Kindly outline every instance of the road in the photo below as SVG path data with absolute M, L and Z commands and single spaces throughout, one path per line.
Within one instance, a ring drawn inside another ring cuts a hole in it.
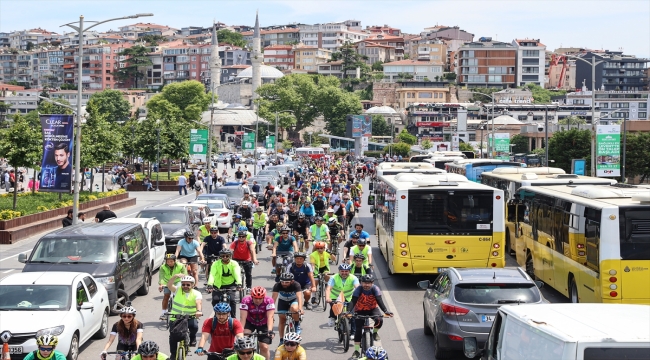
M 378 344 L 384 347 L 392 359 L 403 359 L 418 360 L 432 359 L 433 347 L 430 337 L 423 334 L 422 291 L 415 286 L 418 281 L 427 279 L 433 281 L 434 275 L 387 275 L 386 265 L 377 248 L 373 246 L 374 257 L 378 280 L 376 284 L 382 289 L 387 305 L 395 314 L 394 319 L 386 319 L 380 333 L 382 339 Z M 310 360 L 351 359 L 353 348 L 344 353 L 336 338 L 336 332 L 327 326 L 327 315 L 320 306 L 319 310 L 306 311 L 305 319 L 303 323 L 303 346 L 307 351 Z M 156 341 L 160 345 L 163 352 L 168 353 L 168 333 L 161 328 L 160 316 L 162 295 L 153 286 L 149 295 L 141 297 L 132 297 L 132 304 L 138 310 L 137 319 L 143 322 L 145 326 L 144 339 Z M 117 211 L 118 217 L 132 216 L 144 207 L 186 202 L 192 200 L 194 195 L 180 196 L 174 192 L 130 193 L 138 199 L 136 206 Z M 17 262 L 17 253 L 31 251 L 39 235 L 12 245 L 0 245 L 0 277 L 22 269 L 23 264 Z M 273 277 L 271 273 L 270 251 L 263 249 L 259 256 L 260 264 L 253 269 L 254 286 L 261 285 L 270 290 L 273 285 Z M 93 340 L 82 346 L 80 359 L 96 359 L 105 344 L 105 340 Z M 365 204 L 355 220 L 363 224 L 365 230 L 371 234 L 371 245 L 377 245 L 374 236 L 374 221 Z M 543 295 L 551 302 L 567 302 L 566 298 L 549 288 L 542 288 Z M 204 293 L 204 309 L 210 309 L 210 295 Z M 514 258 L 508 257 L 506 266 L 517 266 Z M 116 315 L 109 318 L 109 326 L 120 319 Z M 277 338 L 271 348 L 274 349 L 278 345 Z M 154 276 L 154 283 L 158 278 L 157 272 Z M 457 359 L 464 358 L 461 353 Z M 365 182 L 364 189 L 368 187 Z

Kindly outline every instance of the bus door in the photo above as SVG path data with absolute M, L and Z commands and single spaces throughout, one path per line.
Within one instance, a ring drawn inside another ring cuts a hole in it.
M 650 287 L 646 285 L 650 283 L 650 212 L 647 206 L 642 207 L 633 207 L 627 208 L 623 207 L 619 209 L 619 224 L 621 224 L 621 232 L 619 236 L 620 252 L 620 263 L 619 278 L 622 278 L 622 284 L 619 292 L 625 303 L 650 303 Z M 608 219 L 609 215 L 603 217 Z

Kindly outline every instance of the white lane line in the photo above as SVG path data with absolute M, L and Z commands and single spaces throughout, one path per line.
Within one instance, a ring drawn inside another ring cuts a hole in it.
M 33 250 L 28 250 L 21 252 L 11 256 L 1 259 L 0 260 L 1 261 L 2 261 L 16 257 L 20 254 L 25 253 L 32 251 Z
M 12 269 L 2 272 L 4 274 L 14 271 L 14 269 Z
M 179 198 L 175 197 L 170 200 L 166 202 L 161 203 L 153 206 L 154 207 L 160 206 L 166 204 L 170 202 L 177 201 L 182 198 L 184 197 L 191 196 L 196 196 L 193 194 L 187 194 L 189 195 L 185 195 Z M 136 212 L 122 216 L 123 217 L 129 217 L 138 213 L 140 211 Z

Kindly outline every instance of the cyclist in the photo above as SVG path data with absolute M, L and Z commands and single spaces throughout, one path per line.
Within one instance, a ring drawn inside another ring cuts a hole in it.
M 231 227 L 228 232 L 228 238 L 232 238 L 235 237 L 238 232 L 240 227 L 242 226 L 246 227 L 246 222 L 242 220 L 242 215 L 237 213 L 233 215 L 231 223 L 232 223 Z
M 306 360 L 307 358 L 305 349 L 300 345 L 302 339 L 300 334 L 294 332 L 290 332 L 285 334 L 283 338 L 283 344 L 278 347 L 275 353 L 274 360 Z
M 252 212 L 250 207 L 250 202 L 245 200 L 243 200 L 240 205 L 238 212 L 242 217 L 242 219 L 245 223 L 247 227 L 251 227 L 252 223 Z
M 334 204 L 333 206 L 334 214 L 337 219 L 340 223 L 345 224 L 346 219 L 346 212 L 345 208 L 346 207 L 341 204 L 341 199 L 336 199 Z
M 326 243 L 319 241 L 314 243 L 314 247 L 315 251 L 310 254 L 310 262 L 313 268 L 315 278 L 320 273 L 325 274 L 325 281 L 329 280 L 328 274 L 330 270 L 330 266 L 329 261 L 335 261 L 335 256 L 329 253 L 326 249 Z M 316 280 L 316 286 L 318 286 L 318 280 Z
M 216 289 L 228 291 L 231 295 L 230 297 L 231 317 L 235 318 L 236 313 L 235 304 L 235 298 L 229 290 L 233 290 L 241 286 L 240 267 L 237 262 L 231 261 L 232 255 L 232 251 L 229 249 L 225 249 L 220 252 L 220 260 L 213 264 L 208 280 L 208 292 L 212 294 L 212 304 L 213 306 L 220 302 L 221 303 L 220 292 L 212 290 Z
M 202 326 L 202 334 L 195 353 L 201 356 L 205 354 L 204 346 L 209 338 L 210 340 L 210 346 L 207 352 L 214 352 L 219 353 L 225 356 L 234 352 L 232 348 L 236 338 L 243 338 L 243 328 L 241 323 L 236 319 L 230 317 L 231 307 L 226 303 L 217 303 L 213 309 L 215 313 L 214 317 L 205 320 Z M 214 355 L 208 355 L 208 360 L 220 360 L 221 357 Z
M 365 257 L 363 264 L 364 266 L 368 267 L 372 265 L 372 251 L 371 247 L 367 245 L 367 241 L 365 239 L 359 238 L 356 245 L 351 247 L 349 254 L 350 259 L 350 263 L 354 263 L 354 255 L 359 254 L 363 254 Z
M 267 233 L 267 238 L 270 238 L 272 242 L 273 241 L 277 239 L 281 236 L 281 230 L 283 226 L 284 228 L 284 223 L 280 221 L 278 221 L 275 228 L 268 235 Z M 273 246 L 272 243 L 268 245 L 267 244 L 267 249 L 271 250 Z
M 335 216 L 329 218 L 328 223 L 329 235 L 331 240 L 337 239 L 337 248 L 344 239 L 344 230 L 343 225 L 340 224 Z M 332 240 L 330 243 L 330 250 L 334 250 L 334 244 Z
M 240 232 L 238 235 L 238 240 L 230 244 L 230 248 L 233 252 L 232 259 L 236 262 L 238 262 L 240 267 L 244 269 L 247 290 L 252 288 L 252 272 L 253 264 L 258 265 L 259 263 L 256 256 L 255 243 L 253 240 L 248 240 L 245 233 Z
M 296 332 L 300 333 L 301 331 L 300 323 L 301 317 L 304 313 L 303 306 L 303 298 L 302 289 L 299 283 L 294 280 L 294 275 L 291 273 L 285 273 L 280 276 L 280 281 L 273 286 L 272 293 L 272 297 L 275 302 L 277 299 L 277 312 L 279 315 L 279 322 L 278 327 L 281 340 L 280 342 L 282 345 L 284 333 L 284 329 L 286 322 L 286 315 L 289 311 L 293 313 L 292 315 L 295 325 Z
M 201 262 L 205 261 L 204 260 L 203 254 L 200 250 L 201 245 L 198 241 L 194 240 L 194 233 L 189 230 L 185 232 L 185 239 L 178 242 L 176 249 L 175 256 L 179 259 L 186 259 L 190 265 L 192 274 L 189 274 L 195 278 L 195 284 L 198 283 L 198 266 L 197 261 L 200 256 Z
M 226 241 L 219 233 L 219 229 L 215 226 L 210 227 L 210 235 L 206 236 L 203 240 L 201 247 L 201 251 L 204 255 L 204 259 L 208 259 L 213 258 L 207 264 L 205 270 L 205 274 L 210 274 L 211 261 L 214 261 L 214 258 L 219 256 L 219 252 L 226 247 Z
M 298 282 L 303 290 L 304 300 L 305 306 L 307 310 L 311 310 L 310 300 L 312 292 L 316 290 L 316 283 L 313 274 L 313 268 L 310 263 L 305 263 L 307 255 L 302 252 L 294 252 L 294 262 L 288 266 L 287 272 L 294 274 L 294 281 Z
M 297 235 L 301 235 L 306 239 L 309 237 L 307 236 L 308 230 L 311 224 L 304 213 L 300 212 L 298 218 L 293 224 L 292 228 L 293 228 L 294 235 L 299 236 Z
M 326 210 L 326 214 L 323 216 L 325 223 L 329 224 L 329 222 L 332 218 L 336 218 L 336 216 L 334 214 L 334 210 L 333 208 L 329 208 Z
M 351 200 L 349 195 L 345 194 L 343 196 L 342 204 L 345 208 L 346 218 L 346 222 L 347 224 L 351 224 L 355 214 L 355 207 L 353 201 Z
M 344 260 L 342 261 L 348 262 L 349 260 L 349 254 L 352 247 L 356 246 L 357 243 L 360 237 L 358 233 L 354 232 L 353 232 L 349 240 L 346 241 L 343 247 L 344 247 L 343 254 Z
M 380 346 L 373 346 L 369 348 L 368 348 L 365 353 L 365 357 L 364 357 L 359 360 L 387 360 L 388 358 L 387 352 Z
M 204 219 L 203 217 L 203 223 L 204 224 L 199 227 L 200 234 L 199 235 L 199 239 L 203 239 L 208 236 L 210 235 L 211 224 L 211 220 L 209 217 L 205 217 Z
M 272 241 L 275 239 L 271 233 L 279 226 L 277 226 L 279 221 L 278 219 L 278 215 L 277 214 L 273 214 L 267 222 L 265 232 L 267 235 L 267 244 L 268 246 L 272 245 Z
M 272 264 L 274 268 L 276 275 L 276 282 L 279 281 L 278 275 L 282 273 L 282 269 L 281 268 L 282 264 L 277 262 L 277 257 L 284 255 L 290 255 L 298 250 L 298 246 L 295 237 L 289 235 L 289 228 L 285 226 L 281 230 L 281 236 L 274 240 L 272 251 Z
M 366 258 L 364 254 L 362 253 L 358 253 L 353 256 L 354 261 L 352 264 L 351 272 L 356 276 L 358 277 L 363 276 L 367 274 L 371 274 L 372 272 L 371 267 L 363 264 Z
M 314 197 L 312 204 L 316 212 L 317 216 L 323 216 L 326 208 L 327 199 L 318 192 L 317 192 Z
M 296 205 L 293 203 L 289 203 L 289 208 L 286 213 L 287 219 L 287 223 L 291 226 L 292 226 L 294 222 L 298 219 L 299 213 L 298 209 L 296 209 Z
M 363 224 L 359 223 L 358 223 L 354 225 L 355 229 L 356 230 L 350 233 L 350 238 L 352 238 L 352 235 L 356 233 L 357 234 L 358 234 L 360 239 L 364 239 L 368 240 L 370 236 L 367 232 L 363 230 Z
M 332 193 L 330 194 L 329 201 L 332 206 L 336 203 L 336 200 L 341 200 L 341 193 L 339 192 L 340 188 L 340 185 L 338 184 L 338 180 L 335 180 L 334 184 L 332 187 Z
M 353 291 L 359 286 L 359 282 L 358 278 L 350 273 L 351 265 L 343 263 L 338 266 L 339 273 L 331 277 L 328 282 L 326 289 L 326 302 L 330 304 L 330 308 L 328 324 L 330 327 L 334 326 L 335 316 L 331 307 L 332 301 L 337 299 L 342 292 L 345 302 L 349 302 L 351 300 Z M 354 329 L 354 322 L 351 322 L 351 328 Z
M 236 353 L 231 355 L 226 358 L 226 360 L 266 360 L 264 356 L 255 353 L 256 345 L 256 341 L 254 337 L 242 337 L 235 340 L 234 346 Z
M 159 347 L 154 341 L 148 340 L 150 341 L 144 341 L 138 348 L 138 354 L 131 358 L 131 360 L 145 360 L 143 359 L 152 360 L 167 360 L 168 356 L 164 354 L 159 351 Z
M 159 285 L 158 289 L 161 293 L 164 289 L 164 294 L 162 304 L 162 312 L 160 318 L 162 321 L 166 320 L 167 310 L 169 303 L 171 292 L 166 285 L 170 278 L 174 275 L 178 274 L 187 275 L 187 271 L 186 266 L 176 261 L 176 256 L 173 254 L 165 254 L 165 263 L 160 267 L 159 274 Z
M 111 330 L 109 339 L 100 355 L 105 355 L 115 339 L 116 335 L 118 337 L 117 352 L 135 352 L 142 342 L 144 328 L 143 324 L 135 319 L 136 313 L 136 309 L 130 306 L 128 306 L 120 310 L 120 320 L 114 324 Z
M 273 329 L 275 310 L 275 302 L 272 297 L 267 296 L 267 292 L 264 287 L 258 286 L 251 290 L 251 294 L 242 299 L 240 305 L 240 321 L 244 326 L 245 335 L 254 332 L 267 335 L 258 335 L 257 337 L 260 344 L 260 353 L 268 360 L 270 356 L 269 346 L 272 342 L 274 334 Z
M 256 212 L 253 216 L 253 235 L 255 240 L 257 241 L 259 234 L 260 230 L 262 230 L 262 237 L 264 233 L 263 230 L 267 224 L 268 219 L 266 213 L 264 213 L 264 208 L 260 206 L 256 208 Z
M 189 346 L 196 346 L 196 335 L 198 331 L 198 319 L 202 314 L 202 294 L 198 291 L 193 289 L 195 281 L 192 276 L 177 274 L 170 278 L 167 285 L 170 290 L 174 295 L 172 299 L 172 309 L 170 315 L 170 322 L 175 322 L 178 315 L 190 315 L 195 317 L 188 319 L 189 339 Z M 173 360 L 178 356 L 176 354 L 178 343 L 172 336 L 173 324 L 170 328 L 170 335 L 169 339 L 170 351 Z M 177 288 L 175 285 L 176 280 L 180 278 L 181 288 Z
M 299 212 L 310 218 L 314 217 L 316 213 L 316 211 L 313 205 L 305 198 L 301 206 Z
M 374 341 L 379 341 L 380 337 L 378 331 L 382 326 L 382 312 L 391 318 L 394 314 L 388 310 L 383 301 L 381 291 L 374 283 L 374 275 L 368 274 L 361 278 L 361 287 L 356 288 L 353 293 L 351 303 L 352 312 L 358 315 L 372 315 L 374 322 L 373 337 Z M 356 330 L 354 333 L 355 350 L 352 357 L 358 358 L 361 356 L 359 351 L 363 328 L 364 323 L 364 319 L 355 319 Z
M 24 359 L 27 360 L 66 360 L 66 356 L 60 352 L 55 350 L 55 349 L 58 344 L 58 337 L 53 335 L 41 335 L 36 338 L 37 350 L 34 351 L 27 354 Z
M 323 223 L 323 218 L 320 216 L 316 218 L 316 224 L 310 226 L 307 238 L 305 245 L 305 251 L 309 251 L 309 245 L 310 241 L 323 241 L 329 243 L 331 243 L 330 235 L 328 226 Z

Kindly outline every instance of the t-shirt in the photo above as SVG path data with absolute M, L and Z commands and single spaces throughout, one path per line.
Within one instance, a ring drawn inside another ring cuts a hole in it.
M 247 261 L 252 261 L 250 249 L 250 246 L 253 242 L 250 240 L 241 241 L 237 240 L 230 244 L 230 249 L 234 250 L 232 257 L 234 260 Z
M 360 235 L 359 238 L 362 239 L 367 239 L 369 238 L 369 234 L 365 231 L 363 230 L 358 234 Z M 354 233 L 358 233 L 355 231 L 357 230 L 350 232 L 350 234 L 349 238 L 351 238 Z
M 240 304 L 240 310 L 243 310 L 247 311 L 247 316 L 246 321 L 256 326 L 261 326 L 267 324 L 267 312 L 270 311 L 275 310 L 275 304 L 272 298 L 267 296 L 263 299 L 262 303 L 258 306 L 255 305 L 251 296 L 250 295 L 243 298 Z
M 365 311 L 374 309 L 378 307 L 378 304 L 375 298 L 382 295 L 381 291 L 378 286 L 373 285 L 369 290 L 364 290 L 362 286 L 357 287 L 353 292 L 352 297 L 358 297 L 354 310 L 357 311 Z
M 115 213 L 113 211 L 109 210 L 103 210 L 99 212 L 98 212 L 95 217 L 100 223 L 107 219 L 114 217 L 117 217 Z
M 293 281 L 288 287 L 284 287 L 281 282 L 277 282 L 274 286 L 272 290 L 273 293 L 278 293 L 278 299 L 289 302 L 292 302 L 297 299 L 297 293 L 303 290 L 301 286 L 297 281 Z
M 253 360 L 266 360 L 266 358 L 260 354 L 254 353 L 252 358 L 250 359 Z M 238 357 L 240 356 L 236 353 L 234 353 L 226 358 L 226 360 L 242 360 Z
M 225 349 L 234 349 L 235 334 L 239 334 L 243 333 L 243 327 L 238 319 L 233 319 L 232 321 L 233 329 L 231 333 L 227 320 L 224 324 L 218 323 L 216 324 L 214 332 L 212 332 L 212 324 L 214 317 L 205 320 L 202 327 L 202 332 L 211 334 L 210 346 L 208 352 L 217 352 L 221 353 Z
M 225 243 L 225 239 L 221 236 L 217 234 L 217 238 L 214 238 L 210 235 L 209 235 L 205 237 L 203 241 L 206 245 L 204 245 L 204 250 L 206 250 L 206 254 L 209 255 L 219 255 L 219 253 L 223 248 L 223 244 Z
M 198 256 L 198 254 L 197 250 L 200 246 L 200 243 L 196 240 L 192 240 L 192 242 L 188 243 L 185 239 L 178 241 L 178 246 L 182 247 L 181 248 L 180 254 L 181 256 L 190 257 Z
M 300 345 L 292 352 L 287 352 L 283 344 L 277 348 L 275 353 L 274 360 L 306 360 L 307 358 L 306 352 L 304 348 Z
M 137 333 L 143 333 L 144 329 L 144 325 L 140 322 L 138 322 L 136 328 L 136 334 L 132 334 L 126 339 L 121 336 L 118 332 L 118 323 L 114 324 L 111 330 L 110 335 L 114 335 L 112 336 L 118 335 L 118 342 L 119 344 L 130 345 L 135 345 L 137 336 Z
M 311 280 L 308 273 L 313 273 L 313 269 L 310 263 L 305 262 L 301 267 L 298 267 L 296 263 L 290 264 L 288 268 L 288 272 L 294 274 L 294 281 L 299 282 L 302 288 L 306 288 L 310 283 L 311 285 Z
M 281 236 L 273 240 L 278 243 L 278 245 L 276 251 L 294 251 L 293 244 L 294 240 L 295 242 L 296 240 L 294 236 L 290 236 L 286 239 L 285 239 Z
M 178 179 L 178 185 L 181 186 L 185 186 L 187 184 L 187 180 L 185 176 L 184 175 L 180 175 Z
M 50 359 L 51 360 L 67 360 L 66 356 L 57 350 L 55 350 Z M 29 353 L 24 357 L 24 360 L 38 360 L 38 357 L 34 354 L 38 351 L 33 351 Z

